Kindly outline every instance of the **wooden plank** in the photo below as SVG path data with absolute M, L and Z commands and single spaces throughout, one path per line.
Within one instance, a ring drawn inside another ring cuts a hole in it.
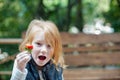
M 22 42 L 22 39 L 20 38 L 0 38 L 0 44 L 18 44 Z
M 106 34 L 97 35 L 89 34 L 80 33 L 76 34 L 73 34 L 65 32 L 61 32 L 61 39 L 62 37 L 63 44 L 81 44 L 90 43 L 94 43 L 109 42 L 119 42 L 120 40 L 120 33 Z M 15 44 L 16 43 L 17 44 L 21 42 L 23 40 L 20 38 L 8 38 L 4 39 L 6 38 L 1 38 L 0 40 L 0 44 Z M 114 36 L 114 40 L 113 38 Z
M 12 71 L 0 71 L 0 75 L 11 75 L 12 73 Z
M 96 35 L 92 34 L 85 34 L 83 33 L 73 34 L 66 32 L 61 32 L 60 35 L 61 33 L 61 38 L 63 42 L 63 45 L 68 44 L 78 44 L 93 43 L 100 43 L 103 42 L 101 43 L 106 42 L 119 42 L 120 40 L 120 33 L 105 34 Z M 3 39 L 1 37 L 0 42 L 0 44 L 6 44 L 11 43 L 9 44 L 19 43 L 23 40 L 19 38 L 18 39 L 16 38 L 17 39 L 12 38 L 14 39 L 9 38 Z
M 62 33 L 61 31 L 61 35 L 64 46 L 66 44 L 80 44 L 93 43 L 93 44 L 97 43 L 110 42 L 120 42 L 120 33 L 105 34 L 96 35 L 92 34 L 85 34 L 83 33 L 73 34 L 65 32 Z
M 102 66 L 103 65 L 111 65 L 115 64 L 113 65 L 117 64 L 116 65 L 120 64 L 120 52 L 115 52 L 113 53 L 90 53 L 86 54 L 82 53 L 77 55 L 70 54 L 64 55 L 65 61 L 67 65 L 72 66 L 81 66 L 94 65 L 94 66 L 98 65 Z
M 117 51 L 115 50 L 119 51 L 118 50 L 120 51 L 120 45 L 115 45 L 113 46 L 88 46 L 90 47 L 85 46 L 71 47 L 63 47 L 63 52 L 66 53 L 70 53 L 76 51 L 81 52 L 85 52 L 96 51 L 100 52 L 98 51 Z
M 65 80 L 120 80 L 120 69 L 114 69 L 110 70 L 104 69 L 67 69 L 65 70 L 64 71 L 64 76 Z

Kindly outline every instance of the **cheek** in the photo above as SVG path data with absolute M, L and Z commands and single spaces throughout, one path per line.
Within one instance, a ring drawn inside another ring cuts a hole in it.
M 37 47 L 34 43 L 33 46 L 33 51 L 36 51 L 40 49 L 41 48 Z
M 32 52 L 32 54 L 36 54 L 39 53 L 39 48 L 35 47 L 33 47 Z

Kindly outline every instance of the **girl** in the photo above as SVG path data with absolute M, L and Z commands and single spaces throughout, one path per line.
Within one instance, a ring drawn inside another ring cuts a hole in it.
M 26 33 L 26 35 L 24 39 L 19 48 L 21 52 L 17 55 L 15 60 L 13 69 L 12 73 L 11 80 L 63 80 L 63 69 L 64 61 L 62 53 L 62 46 L 59 32 L 56 26 L 53 22 L 40 20 L 34 19 L 36 20 L 31 21 L 31 22 L 28 27 L 28 29 Z M 25 49 L 25 45 L 28 44 L 29 44 L 33 46 L 31 53 Z

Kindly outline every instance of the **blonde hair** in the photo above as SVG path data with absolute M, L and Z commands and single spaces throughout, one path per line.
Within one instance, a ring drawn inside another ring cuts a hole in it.
M 55 65 L 58 66 L 56 65 L 61 65 L 63 68 L 64 62 L 62 50 L 62 44 L 60 34 L 57 28 L 57 27 L 53 22 L 49 21 L 39 20 L 35 19 L 31 21 L 26 32 L 25 39 L 24 37 L 23 41 L 19 47 L 20 52 L 21 51 L 25 50 L 25 44 L 27 44 L 27 43 L 31 44 L 33 39 L 36 32 L 40 31 L 44 31 L 45 33 L 45 38 L 46 42 L 51 44 L 51 45 L 54 49 L 53 57 L 52 58 L 54 59 L 52 59 Z M 41 29 L 39 30 L 33 30 L 34 27 L 38 27 Z

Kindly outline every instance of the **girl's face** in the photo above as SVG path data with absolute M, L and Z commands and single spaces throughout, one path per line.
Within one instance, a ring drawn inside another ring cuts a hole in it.
M 47 43 L 46 42 L 44 32 L 37 32 L 34 37 L 32 43 L 33 47 L 32 52 L 32 56 L 34 60 L 38 66 L 43 66 L 52 58 L 53 52 L 54 50 L 52 46 L 51 48 L 51 45 Z

